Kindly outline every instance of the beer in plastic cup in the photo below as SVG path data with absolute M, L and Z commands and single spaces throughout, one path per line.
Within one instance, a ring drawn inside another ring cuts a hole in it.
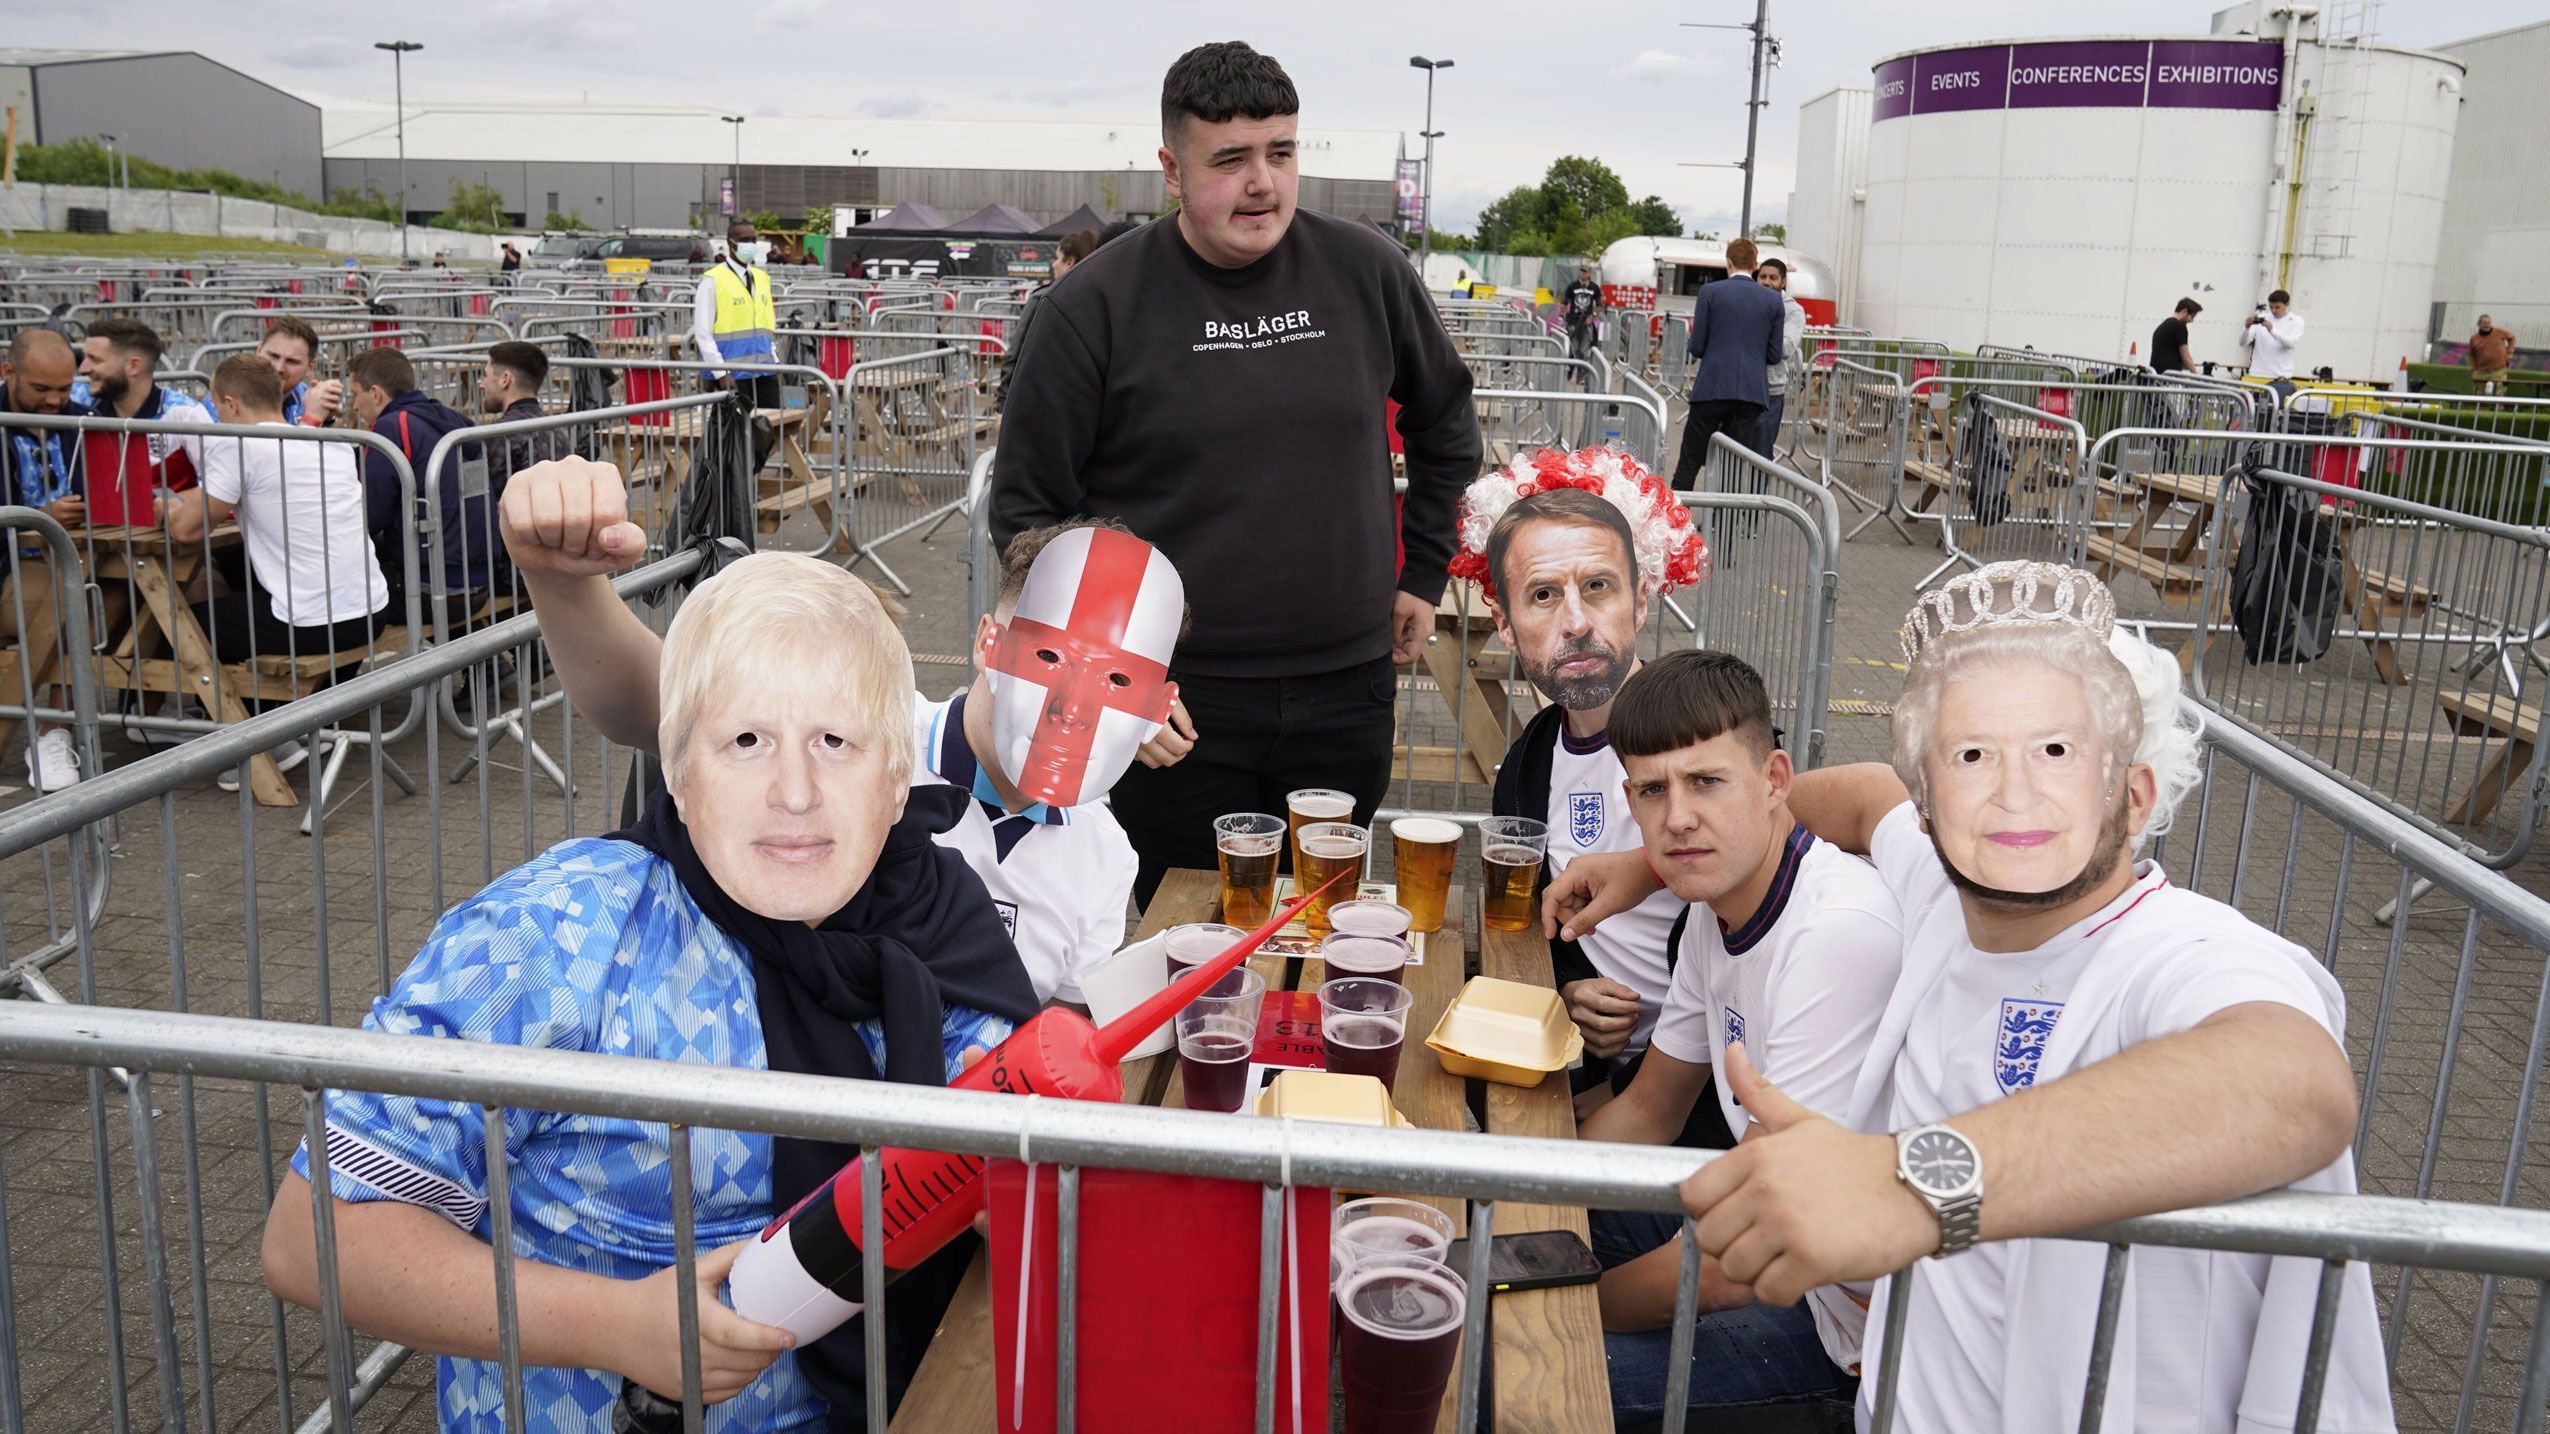
M 1355 803 L 1351 794 L 1331 789 L 1304 789 L 1291 792 L 1287 798 L 1287 812 L 1294 871 L 1298 882 L 1301 871 L 1299 838 L 1302 827 L 1314 822 L 1351 822 Z
M 1166 970 L 1169 981 L 1173 982 L 1193 968 L 1207 962 L 1245 937 L 1245 932 L 1232 925 L 1212 923 L 1191 923 L 1170 928 L 1165 940 Z M 1238 989 L 1234 979 L 1236 971 L 1215 985 L 1213 994 L 1226 995 Z
M 1394 981 L 1351 976 L 1327 980 L 1318 989 L 1327 1068 L 1331 1073 L 1374 1076 L 1386 1090 L 1393 1088 L 1413 998 L 1411 991 Z
M 1545 823 L 1530 818 L 1498 817 L 1482 821 L 1483 921 L 1490 929 L 1519 932 L 1534 928 L 1538 915 L 1534 898 L 1547 840 Z
M 1254 1047 L 1265 986 L 1262 977 L 1244 967 L 1234 972 L 1238 988 L 1226 994 L 1219 988 L 1193 1000 L 1175 1015 L 1182 1087 L 1187 1109 L 1234 1113 L 1243 1107 L 1247 1094 L 1247 1073 Z
M 1369 977 L 1401 983 L 1403 968 L 1411 952 L 1410 944 L 1403 938 L 1363 934 L 1340 929 L 1323 938 L 1320 949 L 1322 959 L 1331 977 Z
M 1345 1434 L 1427 1434 L 1436 1427 L 1438 1412 L 1458 1358 L 1467 1288 L 1459 1276 L 1441 1265 L 1371 1264 L 1347 1272 L 1336 1294 L 1341 1316 L 1340 1355 Z
M 1446 819 L 1417 817 L 1394 819 L 1390 826 L 1395 845 L 1394 872 L 1400 903 L 1411 913 L 1413 931 L 1427 934 L 1440 930 L 1462 835 L 1460 825 Z
M 1343 871 L 1346 876 L 1325 894 L 1313 898 L 1301 916 L 1306 930 L 1314 936 L 1325 936 L 1331 929 L 1330 908 L 1341 901 L 1352 900 L 1361 881 L 1368 853 L 1369 830 L 1346 822 L 1312 822 L 1300 827 L 1295 873 L 1296 892 L 1312 893 Z
M 1215 828 L 1224 920 L 1233 926 L 1251 930 L 1265 922 L 1272 913 L 1275 881 L 1288 829 L 1281 819 L 1262 813 L 1240 813 L 1217 818 Z

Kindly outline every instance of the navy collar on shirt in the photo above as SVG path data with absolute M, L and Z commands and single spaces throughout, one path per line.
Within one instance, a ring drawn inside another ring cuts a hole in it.
M 1066 810 L 1041 803 L 1032 803 L 1021 812 L 1010 813 L 989 774 L 975 760 L 964 730 L 965 693 L 958 693 L 946 706 L 937 756 L 937 773 L 947 784 L 968 788 L 983 808 L 994 829 L 997 859 L 1004 860 L 1027 834 L 1039 825 L 1058 826 L 1068 824 Z
M 1560 744 L 1570 755 L 1585 756 L 1604 750 L 1608 745 L 1608 735 L 1607 730 L 1579 740 L 1569 732 L 1562 717 L 1558 730 Z
M 1729 931 L 1720 923 L 1725 948 L 1732 955 L 1742 955 L 1763 939 L 1784 912 L 1786 904 L 1793 891 L 1803 856 L 1816 840 L 1801 823 L 1793 829 L 1782 852 L 1774 878 L 1761 906 L 1740 928 Z

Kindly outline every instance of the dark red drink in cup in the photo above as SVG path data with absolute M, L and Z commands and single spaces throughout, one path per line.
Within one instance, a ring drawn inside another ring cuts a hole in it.
M 1332 1073 L 1370 1075 L 1379 1079 L 1387 1090 L 1393 1088 L 1413 999 L 1411 991 L 1393 980 L 1345 976 L 1327 980 L 1318 990 L 1327 1069 Z
M 1247 1072 L 1254 1043 L 1254 1031 L 1217 1023 L 1197 1032 L 1180 1034 L 1179 1057 L 1184 1103 L 1188 1109 L 1202 1111 L 1237 1112 L 1245 1102 Z
M 1443 1266 L 1368 1265 L 1348 1273 L 1339 1288 L 1341 1384 L 1345 1434 L 1430 1434 L 1458 1359 L 1466 1288 L 1455 1274 Z
M 1331 1073 L 1369 1075 L 1379 1079 L 1386 1088 L 1393 1087 L 1404 1038 L 1404 1027 L 1382 1016 L 1337 1016 L 1323 1021 L 1327 1068 Z
M 1398 983 L 1412 949 L 1405 938 L 1352 932 L 1340 930 L 1323 939 L 1319 952 L 1330 977 L 1365 977 Z
M 1174 1017 L 1184 1099 L 1188 1109 L 1229 1113 L 1240 1111 L 1247 1097 L 1247 1074 L 1255 1044 L 1265 986 L 1262 976 L 1242 966 L 1209 994 L 1197 996 Z
M 1168 980 L 1173 982 L 1190 970 L 1209 961 L 1243 938 L 1247 933 L 1233 926 L 1214 923 L 1191 923 L 1173 927 L 1166 933 L 1164 945 Z M 1238 989 L 1235 972 L 1215 984 L 1214 995 L 1230 995 Z

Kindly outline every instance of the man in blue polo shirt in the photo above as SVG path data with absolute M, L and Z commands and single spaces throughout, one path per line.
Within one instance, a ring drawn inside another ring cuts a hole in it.
M 1138 740 L 1136 723 L 1127 720 L 1112 753 L 1104 740 L 1091 742 L 1074 803 L 1040 801 L 1022 792 L 1006 767 L 1034 768 L 1034 753 L 1023 748 L 1004 762 L 1001 713 L 1010 713 L 1011 744 L 1047 709 L 1068 705 L 1044 695 L 1060 688 L 1031 684 L 1006 693 L 999 663 L 1033 573 L 1048 587 L 1078 578 L 1094 594 L 1107 580 L 1103 563 L 1090 562 L 1075 550 L 1104 533 L 1126 560 L 1128 615 L 1153 631 L 1132 641 L 1168 642 L 1183 628 L 1185 609 L 1167 558 L 1135 540 L 1114 520 L 1082 520 L 1023 532 L 1008 545 L 992 611 L 981 620 L 974 645 L 977 673 L 970 688 L 941 702 L 916 705 L 914 783 L 942 782 L 969 790 L 973 799 L 960 822 L 936 840 L 959 852 L 992 893 L 1040 999 L 1081 1005 L 1080 974 L 1113 954 L 1123 942 L 1137 862 L 1128 837 L 1100 798 L 1122 772 L 1123 740 Z M 1086 724 L 1066 718 L 1041 735 L 1062 740 Z M 1082 531 L 1089 535 L 1056 548 L 1051 572 L 1039 569 L 1039 560 L 1063 538 Z M 1084 616 L 1099 604 L 1072 603 L 1066 610 Z M 1042 643 L 1013 643 L 1032 652 Z M 1100 723 L 1125 714 L 1101 713 Z

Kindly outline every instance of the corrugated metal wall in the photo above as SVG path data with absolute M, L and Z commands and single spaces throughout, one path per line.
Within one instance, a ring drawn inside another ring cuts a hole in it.
M 322 189 L 321 117 L 318 107 L 198 55 L 175 53 L 35 66 L 32 87 L 43 144 L 112 133 L 131 154 L 177 168 L 216 168 L 250 179 L 281 183 L 286 189 L 316 197 Z M 31 116 L 21 114 L 21 142 L 36 140 L 27 127 Z

